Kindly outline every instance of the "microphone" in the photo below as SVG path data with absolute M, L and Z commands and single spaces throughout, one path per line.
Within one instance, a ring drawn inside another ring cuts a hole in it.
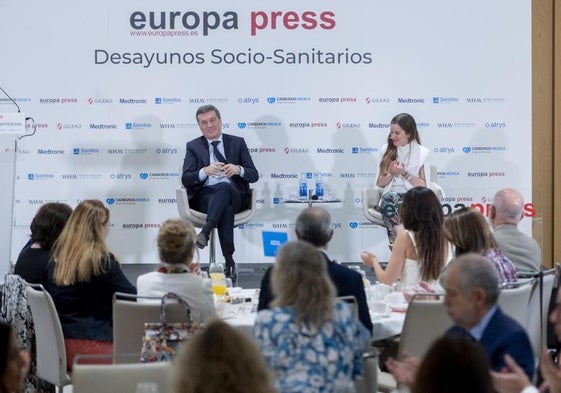
M 21 113 L 20 108 L 19 106 L 13 98 L 0 86 L 0 90 L 6 95 L 17 108 L 19 110 L 16 112 Z

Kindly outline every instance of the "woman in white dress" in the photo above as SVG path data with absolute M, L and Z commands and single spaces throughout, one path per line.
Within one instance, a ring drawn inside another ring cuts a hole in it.
M 380 202 L 380 210 L 382 214 L 388 235 L 390 249 L 395 242 L 396 234 L 394 228 L 400 224 L 398 212 L 404 194 L 410 189 L 417 186 L 426 186 L 425 164 L 429 151 L 426 147 L 422 146 L 415 119 L 409 114 L 402 113 L 395 116 L 390 123 L 390 132 L 386 144 L 382 147 L 383 155 L 379 167 L 379 174 L 376 184 L 384 189 Z
M 416 286 L 421 280 L 431 285 L 435 285 L 444 267 L 453 257 L 452 247 L 444 235 L 444 217 L 440 201 L 433 191 L 425 187 L 415 187 L 405 193 L 399 212 L 405 230 L 398 233 L 388 264 L 385 271 L 381 266 L 376 256 L 368 251 L 363 251 L 360 256 L 364 264 L 373 268 L 378 281 L 385 284 L 392 284 L 401 278 L 402 289 L 410 289 Z
M 194 262 L 196 233 L 192 226 L 178 219 L 171 219 L 165 221 L 160 227 L 157 243 L 161 265 L 157 271 L 141 275 L 137 279 L 137 293 L 141 296 L 161 297 L 169 292 L 175 293 L 189 304 L 193 320 L 197 322 L 207 322 L 216 317 L 216 313 L 210 281 L 201 277 L 199 264 Z

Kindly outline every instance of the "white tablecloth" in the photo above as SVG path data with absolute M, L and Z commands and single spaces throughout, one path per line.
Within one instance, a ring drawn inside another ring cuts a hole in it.
M 240 296 L 248 299 L 251 298 L 252 302 L 246 302 L 239 304 L 220 304 L 217 301 L 217 306 L 219 314 L 227 323 L 240 329 L 251 337 L 257 313 L 256 311 L 257 307 L 258 297 L 255 289 L 244 289 L 236 293 L 233 293 L 232 296 Z M 402 330 L 405 312 L 389 312 L 386 316 L 382 316 L 371 314 L 373 326 L 373 340 L 379 340 L 391 337 L 400 334 Z

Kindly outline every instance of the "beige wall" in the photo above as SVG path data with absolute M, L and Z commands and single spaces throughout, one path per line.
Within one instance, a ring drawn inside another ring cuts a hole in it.
M 561 182 L 557 168 L 561 168 L 561 138 L 554 138 L 561 130 L 561 69 L 554 64 L 561 64 L 561 5 L 555 5 L 556 0 L 533 0 L 532 8 L 533 42 L 533 55 L 532 64 L 533 68 L 532 85 L 533 102 L 532 106 L 533 142 L 532 152 L 533 201 L 536 206 L 536 216 L 533 221 L 533 236 L 541 244 L 543 252 L 543 262 L 545 266 L 552 267 L 557 262 L 561 262 L 561 239 L 559 235 L 561 228 L 561 211 L 554 206 L 561 206 Z

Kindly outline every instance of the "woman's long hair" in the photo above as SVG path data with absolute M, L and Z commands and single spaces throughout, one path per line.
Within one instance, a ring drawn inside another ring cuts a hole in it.
M 444 218 L 442 207 L 438 198 L 434 192 L 430 189 L 425 187 L 414 187 L 406 192 L 399 210 L 400 217 L 405 229 L 413 231 L 417 248 L 417 260 L 420 266 L 421 279 L 424 281 L 436 280 L 440 275 L 444 265 L 448 244 L 445 237 L 443 228 Z
M 109 211 L 100 200 L 84 200 L 74 210 L 59 237 L 55 242 L 52 251 L 53 259 L 56 265 L 53 277 L 55 284 L 63 286 L 73 285 L 77 282 L 89 282 L 93 276 L 97 276 L 104 272 L 104 265 L 108 260 L 108 251 L 103 234 L 103 227 L 109 222 Z
M 159 231 L 157 242 L 159 257 L 161 262 L 172 264 L 180 264 L 182 263 L 189 264 L 193 257 L 195 249 L 195 240 L 196 234 L 194 228 L 190 223 L 186 223 L 178 219 L 170 219 L 161 224 Z
M 272 293 L 275 297 L 272 303 L 272 307 L 283 307 L 290 306 L 294 308 L 297 324 L 305 324 L 311 328 L 318 329 L 327 321 L 332 319 L 334 314 L 334 298 L 336 293 L 335 288 L 327 272 L 327 265 L 324 257 L 318 249 L 304 241 L 287 242 L 278 251 L 275 264 L 272 271 L 271 282 Z
M 455 247 L 455 257 L 470 252 L 474 252 L 481 255 L 490 249 L 498 247 L 486 220 L 479 210 L 469 207 L 463 207 L 453 212 L 445 219 L 444 228 L 445 235 L 448 239 Z
M 409 137 L 409 141 L 415 140 L 419 144 L 421 144 L 420 136 L 417 129 L 416 121 L 410 114 L 404 113 L 400 113 L 392 118 L 390 124 L 396 124 L 400 126 Z M 397 146 L 395 146 L 391 138 L 391 131 L 387 138 L 387 148 L 380 162 L 379 169 L 380 173 L 387 173 L 391 162 L 397 160 Z

